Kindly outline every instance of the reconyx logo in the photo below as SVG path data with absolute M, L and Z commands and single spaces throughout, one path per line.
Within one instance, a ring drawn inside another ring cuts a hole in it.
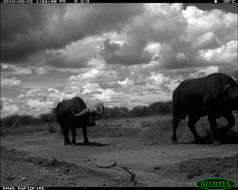
M 204 179 L 197 182 L 198 187 L 203 188 L 201 189 L 214 190 L 220 190 L 229 189 L 233 187 L 234 186 L 234 182 L 230 180 L 223 178 L 206 178 L 208 179 Z

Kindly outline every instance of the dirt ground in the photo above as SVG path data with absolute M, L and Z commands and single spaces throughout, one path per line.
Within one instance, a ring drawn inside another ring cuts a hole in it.
M 223 144 L 219 146 L 215 146 L 211 144 L 192 144 L 188 141 L 193 140 L 188 128 L 183 126 L 178 133 L 179 139 L 179 144 L 171 144 L 170 139 L 171 131 L 161 125 L 162 130 L 158 132 L 162 138 L 154 138 L 159 136 L 158 135 L 153 125 L 147 122 L 152 118 L 141 120 L 130 119 L 113 121 L 118 124 L 114 126 L 108 121 L 100 121 L 98 128 L 101 132 L 96 131 L 92 132 L 95 129 L 89 129 L 89 135 L 90 145 L 83 145 L 81 131 L 78 129 L 77 146 L 63 146 L 63 137 L 58 133 L 49 133 L 45 131 L 28 134 L 10 135 L 1 138 L 1 186 L 70 186 L 90 187 L 92 186 L 101 187 L 142 186 L 151 187 L 155 186 L 166 187 L 179 187 L 196 186 L 197 181 L 205 178 L 212 177 L 227 178 L 234 181 L 236 187 L 238 180 L 238 156 L 237 143 Z M 152 119 L 156 124 L 156 119 Z M 106 128 L 103 132 L 103 127 Z M 112 166 L 107 168 L 102 167 Z

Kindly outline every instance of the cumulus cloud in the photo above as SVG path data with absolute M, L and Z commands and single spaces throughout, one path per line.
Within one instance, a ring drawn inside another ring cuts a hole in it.
M 100 50 L 100 46 L 103 40 L 104 39 L 100 36 L 95 36 L 91 37 L 88 37 L 84 39 L 73 42 L 68 45 L 66 45 L 66 47 L 59 50 L 53 50 L 47 51 L 47 54 L 44 61 L 53 66 L 59 68 L 66 68 L 64 67 L 70 68 L 74 68 L 87 67 L 89 63 L 93 58 L 97 56 L 97 55 Z
M 102 56 L 103 56 L 107 63 L 116 64 L 123 64 L 128 65 L 133 64 L 148 63 L 151 59 L 150 53 L 143 51 L 144 43 L 139 40 L 137 41 L 131 42 L 131 44 L 126 44 L 128 43 L 123 44 L 121 48 L 119 44 L 109 41 L 111 40 L 108 39 L 104 41 L 104 48 L 101 52 Z M 143 45 L 138 44 L 141 42 Z
M 182 6 L 165 4 L 144 4 L 144 12 L 140 15 L 134 18 L 130 24 L 124 28 L 123 33 L 123 37 L 124 43 L 122 45 L 112 42 L 108 39 L 104 41 L 104 49 L 102 50 L 102 54 L 107 62 L 113 64 L 125 64 L 125 65 L 149 63 L 152 59 L 152 55 L 147 51 L 145 51 L 146 45 L 152 42 L 166 43 L 171 42 L 174 40 L 182 38 L 185 33 L 186 33 L 185 29 L 186 23 L 182 16 L 181 10 Z M 176 30 L 173 29 L 176 28 Z
M 94 4 L 60 5 L 62 6 L 56 5 L 47 6 L 45 5 L 33 6 L 29 4 L 17 6 L 2 5 L 1 9 L 2 13 L 1 18 L 2 25 L 1 30 L 1 37 L 2 61 L 15 62 L 28 59 L 37 52 L 49 49 L 58 49 L 63 47 L 71 42 L 79 40 L 85 37 L 105 32 L 118 30 L 134 16 L 141 13 L 142 9 L 141 4 L 134 5 L 126 4 Z
M 73 91 L 67 92 L 67 90 L 60 91 L 60 90 L 53 88 L 43 88 L 39 89 L 30 89 L 26 90 L 25 94 L 18 95 L 23 97 L 25 97 L 32 100 L 37 99 L 37 101 L 44 102 L 42 103 L 49 102 L 53 102 L 54 104 L 54 105 L 60 101 L 60 100 L 65 99 L 70 99 L 78 95 L 77 94 L 77 93 Z
M 192 41 L 192 46 L 193 48 L 202 49 L 211 49 L 216 48 L 222 45 L 221 41 L 218 38 L 214 33 L 215 32 L 208 32 L 204 34 L 199 37 L 193 42 Z
M 186 19 L 188 23 L 188 37 L 190 40 L 198 38 L 198 37 L 203 35 L 208 32 L 214 32 L 219 40 L 223 43 L 226 43 L 232 40 L 238 39 L 237 38 L 237 15 L 229 12 L 227 13 L 223 11 L 218 9 L 214 9 L 210 11 L 204 11 L 199 9 L 195 6 L 188 6 L 184 11 L 183 9 L 183 14 Z
M 99 92 L 101 90 L 100 86 L 96 83 L 88 83 L 83 86 L 84 91 L 83 89 L 83 94 L 95 92 Z
M 53 107 L 51 106 L 55 103 L 51 101 L 46 101 L 39 99 L 30 99 L 27 101 L 27 105 L 30 105 L 28 106 L 40 109 L 40 108 Z
M 171 94 L 174 89 L 184 79 L 204 76 L 214 72 L 224 72 L 237 79 L 237 14 L 217 9 L 204 11 L 194 6 L 183 7 L 183 4 L 155 4 L 150 3 L 137 5 L 123 4 L 51 5 L 52 6 L 41 5 L 36 7 L 31 5 L 10 6 L 6 5 L 1 6 L 1 19 L 2 23 L 1 32 L 1 52 L 3 56 L 1 66 L 3 92 L 15 98 L 9 105 L 15 105 L 21 109 L 35 110 L 44 110 L 44 106 L 49 107 L 52 102 L 54 107 L 61 99 L 69 99 L 75 96 L 80 96 L 88 103 L 102 101 L 108 106 L 124 106 L 131 107 L 139 105 L 146 105 L 153 102 L 163 100 L 171 100 Z M 35 89 L 22 89 L 29 87 Z M 24 102 L 24 106 L 18 106 Z
M 97 94 L 95 94 L 95 98 L 101 101 L 106 103 L 111 102 L 109 103 L 114 102 L 127 102 L 127 100 L 126 99 L 130 96 L 126 94 L 121 92 L 117 92 L 111 89 L 100 89 L 101 93 Z M 128 104 L 127 105 L 128 107 Z
M 25 97 L 25 94 L 22 93 L 18 95 L 18 96 L 16 97 L 20 99 Z
M 12 113 L 10 114 L 15 114 L 20 111 L 20 108 L 17 106 L 13 104 L 14 105 L 9 105 L 3 106 L 3 111 L 5 111 L 9 113 L 9 114 Z
M 47 91 L 53 93 L 58 93 L 59 91 L 59 90 L 52 88 L 48 88 Z
M 36 96 L 36 95 L 40 96 L 45 95 L 44 92 L 39 92 L 42 90 L 38 89 L 30 89 L 26 91 L 26 97 Z
M 145 8 L 144 12 L 133 19 L 130 25 L 125 26 L 121 34 L 121 39 L 124 43 L 118 43 L 110 40 L 109 38 L 104 41 L 104 47 L 101 52 L 107 63 L 114 64 L 128 65 L 137 64 L 149 64 L 158 62 L 157 69 L 179 69 L 191 67 L 197 67 L 214 65 L 214 62 L 210 59 L 208 54 L 215 54 L 210 52 L 223 47 L 231 45 L 230 43 L 237 40 L 237 15 L 233 13 L 227 13 L 221 10 L 216 9 L 209 11 L 203 11 L 194 6 L 189 6 L 184 10 L 182 4 L 145 4 L 144 7 Z M 233 51 L 229 49 L 226 57 L 230 56 Z M 205 57 L 201 52 L 208 52 Z M 226 62 L 232 61 L 230 57 Z M 237 55 L 231 55 L 232 59 Z
M 122 81 L 118 81 L 118 85 L 119 83 L 122 87 L 127 88 L 135 84 L 134 83 L 132 80 L 131 80 L 127 78 L 126 79 Z
M 44 67 L 35 67 L 34 69 L 36 73 L 40 75 L 44 75 L 49 73 L 49 69 Z
M 37 115 L 49 112 L 53 109 L 52 108 L 56 106 L 58 102 L 64 99 L 70 99 L 78 95 L 74 92 L 68 93 L 70 92 L 62 92 L 57 89 L 51 88 L 44 88 L 42 89 L 27 89 L 23 92 L 16 96 L 18 98 L 15 98 L 1 97 L 1 102 L 3 106 L 2 107 L 1 116 L 5 117 L 16 113 L 26 115 L 24 114 Z
M 1 86 L 17 86 L 21 85 L 21 80 L 19 80 L 14 77 L 12 78 L 3 78 L 1 81 Z
M 103 66 L 99 64 L 98 66 L 90 68 L 86 70 L 81 74 L 75 75 L 71 75 L 69 78 L 69 82 L 70 82 L 69 86 L 71 86 L 78 87 L 78 91 L 81 92 L 83 92 L 84 91 L 83 86 L 86 84 L 95 83 L 99 83 L 101 87 L 105 88 L 112 87 L 113 87 L 113 85 L 117 84 L 116 81 L 119 77 L 118 75 L 118 71 L 113 69 L 107 68 L 103 69 L 105 68 Z
M 222 47 L 211 49 L 205 50 L 201 50 L 200 52 L 202 57 L 204 57 L 209 63 L 218 64 L 233 64 L 237 62 L 237 41 L 231 41 L 226 44 L 221 46 Z
M 16 66 L 11 64 L 1 63 L 1 70 L 3 74 L 19 75 L 31 74 L 32 72 L 31 68 Z
M 3 97 L 1 95 L 1 118 L 4 117 L 15 114 L 19 114 L 20 110 L 21 111 L 20 107 L 21 108 L 13 98 Z
M 128 4 L 79 5 L 47 6 L 42 5 L 36 8 L 30 5 L 23 5 L 19 8 L 15 7 L 14 8 L 4 5 L 3 10 L 3 16 L 9 17 L 13 22 L 18 19 L 20 21 L 14 25 L 5 22 L 2 30 L 4 38 L 2 45 L 2 49 L 7 53 L 3 56 L 9 61 L 20 60 L 26 58 L 34 54 L 34 58 L 28 59 L 32 64 L 49 64 L 59 68 L 82 67 L 86 68 L 91 60 L 98 56 L 102 56 L 107 64 L 133 65 L 142 64 L 149 64 L 157 61 L 162 69 L 178 69 L 196 66 L 212 65 L 204 56 L 199 52 L 221 47 L 232 41 L 237 41 L 237 14 L 226 12 L 217 9 L 209 11 L 204 11 L 199 9 L 195 6 L 189 6 L 184 9 L 183 4 L 148 4 L 132 5 Z M 48 72 L 39 67 L 39 74 Z M 17 19 L 14 15 L 15 11 L 19 13 Z M 13 52 L 16 51 L 26 51 L 26 53 L 22 52 Z M 38 22 L 34 22 L 37 17 Z M 14 56 L 8 54 L 14 53 Z
M 158 73 L 152 72 L 151 71 L 150 76 L 146 77 L 145 82 L 146 80 L 146 85 L 145 87 L 149 89 L 151 90 L 149 91 L 159 92 L 157 91 L 171 92 L 171 85 L 172 81 L 170 77 L 167 77 L 161 73 Z M 170 89 L 169 87 L 170 85 Z
M 207 75 L 218 72 L 219 70 L 218 66 L 208 66 L 210 67 L 203 68 L 194 73 L 190 73 L 189 76 L 189 77 L 194 78 L 207 76 Z
M 101 101 L 107 105 L 109 105 L 113 102 L 117 104 L 119 100 L 120 101 L 124 101 L 125 103 L 125 98 L 129 96 L 125 93 L 116 91 L 118 86 L 124 86 L 126 90 L 127 85 L 132 85 L 132 80 L 131 82 L 128 78 L 123 81 L 117 80 L 117 76 L 112 73 L 115 73 L 109 70 L 99 69 L 93 68 L 87 72 L 82 75 L 72 76 L 69 79 L 69 85 L 68 83 L 67 89 L 71 91 L 72 92 L 77 92 L 77 95 L 83 98 L 87 104 L 97 103 L 95 102 Z M 110 88 L 107 87 L 110 86 Z

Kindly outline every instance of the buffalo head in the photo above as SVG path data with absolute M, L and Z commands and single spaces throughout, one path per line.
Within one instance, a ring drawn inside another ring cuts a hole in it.
M 81 112 L 74 114 L 73 115 L 78 118 L 82 117 L 86 115 L 88 116 L 88 125 L 90 126 L 94 126 L 96 124 L 95 121 L 95 116 L 100 116 L 102 115 L 104 111 L 104 107 L 103 104 L 97 104 L 95 107 L 91 108 L 86 108 L 81 111 Z

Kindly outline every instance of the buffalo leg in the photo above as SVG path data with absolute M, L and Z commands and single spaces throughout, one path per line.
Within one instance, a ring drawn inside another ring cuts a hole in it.
M 235 123 L 235 119 L 231 111 L 227 111 L 222 115 L 228 122 L 228 123 L 226 127 L 223 127 L 219 129 L 219 132 L 224 133 L 229 132 L 229 130 L 233 127 Z
M 64 144 L 67 145 L 71 145 L 71 143 L 68 136 L 68 130 L 67 126 L 61 126 L 62 130 L 63 130 L 64 140 Z
M 178 123 L 178 119 L 179 121 L 178 117 L 174 116 L 172 120 L 173 135 L 172 136 L 172 143 L 177 143 L 176 131 L 177 129 Z
M 83 134 L 84 138 L 84 142 L 85 144 L 89 144 L 88 138 L 87 135 L 87 126 L 83 126 L 82 129 Z
M 71 127 L 72 135 L 72 144 L 75 145 L 76 145 L 76 128 L 75 127 Z
M 195 128 L 195 125 L 198 120 L 197 118 L 189 117 L 188 126 L 192 133 L 194 137 L 195 141 L 195 143 L 199 143 L 200 142 L 200 138 Z
M 208 115 L 208 119 L 210 124 L 212 136 L 212 140 L 214 145 L 219 145 L 220 143 L 220 141 L 218 139 L 217 133 L 216 129 L 217 131 L 217 127 L 216 118 L 214 116 L 210 115 Z

